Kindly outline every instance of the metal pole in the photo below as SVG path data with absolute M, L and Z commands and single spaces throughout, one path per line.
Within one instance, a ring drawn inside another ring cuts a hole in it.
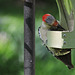
M 24 3 L 24 75 L 35 75 L 35 16 L 34 18 L 35 14 L 34 9 L 35 5 L 34 7 L 35 1 L 36 0 L 25 0 Z

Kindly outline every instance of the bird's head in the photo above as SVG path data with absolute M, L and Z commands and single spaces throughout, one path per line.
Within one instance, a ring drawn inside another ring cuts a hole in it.
M 44 16 L 43 14 L 42 21 L 44 22 L 50 26 L 57 26 L 58 24 L 58 23 L 54 17 L 50 14 L 45 14 Z

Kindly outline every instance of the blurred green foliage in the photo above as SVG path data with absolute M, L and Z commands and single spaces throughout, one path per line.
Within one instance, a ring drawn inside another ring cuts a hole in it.
M 24 49 L 24 42 L 23 44 L 24 40 L 24 20 L 23 15 L 24 17 L 22 3 L 23 2 L 19 3 L 17 1 L 11 2 L 9 0 L 6 2 L 7 1 L 3 1 L 1 0 L 0 3 L 0 75 L 24 75 L 24 68 L 23 70 L 24 64 L 24 51 L 23 53 Z
M 38 27 L 41 25 L 42 21 L 42 16 L 47 13 L 49 13 L 55 16 L 56 19 L 59 20 L 59 13 L 58 8 L 56 2 L 56 0 L 43 0 L 45 1 L 41 0 L 42 1 L 36 0 L 36 4 L 35 11 L 36 9 L 35 14 L 35 39 L 36 37 L 35 44 L 35 48 L 36 52 L 35 50 L 36 55 L 36 59 L 35 70 L 36 75 L 64 75 L 62 74 L 67 75 L 75 75 L 75 69 L 74 71 L 75 68 L 71 70 L 68 69 L 65 65 L 65 64 L 53 57 L 47 50 L 43 45 L 42 47 L 42 42 L 39 37 L 38 32 Z M 75 50 L 73 50 L 72 53 L 72 61 L 75 66 L 75 59 L 74 61 L 75 53 L 74 54 Z

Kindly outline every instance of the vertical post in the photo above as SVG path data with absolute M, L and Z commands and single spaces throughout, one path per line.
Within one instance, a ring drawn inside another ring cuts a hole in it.
M 35 14 L 34 9 L 35 5 L 34 7 L 35 1 L 36 0 L 24 0 L 24 75 L 35 75 L 35 64 L 34 66 L 35 62 L 35 16 L 34 18 Z

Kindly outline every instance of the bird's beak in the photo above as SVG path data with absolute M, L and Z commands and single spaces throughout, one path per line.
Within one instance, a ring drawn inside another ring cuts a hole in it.
M 62 29 L 64 31 L 66 30 L 58 24 L 57 27 L 58 28 Z

